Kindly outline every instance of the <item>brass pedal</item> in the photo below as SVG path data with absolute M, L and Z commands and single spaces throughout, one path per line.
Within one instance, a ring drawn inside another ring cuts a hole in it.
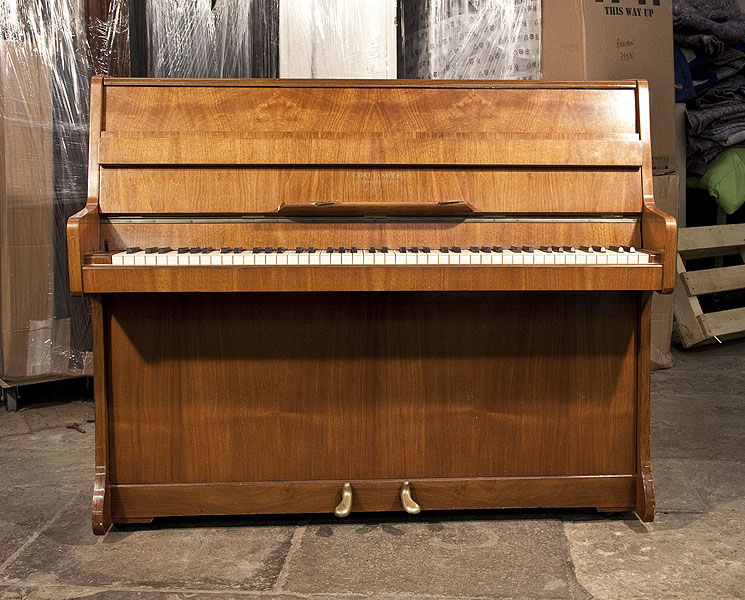
M 341 500 L 334 510 L 335 516 L 342 518 L 347 517 L 351 511 L 353 500 L 353 493 L 351 484 L 348 482 L 344 483 L 340 492 L 341 494 Z
M 410 514 L 417 514 L 421 512 L 421 508 L 419 504 L 413 500 L 411 493 L 411 486 L 409 480 L 403 483 L 400 489 L 400 498 L 403 509 Z

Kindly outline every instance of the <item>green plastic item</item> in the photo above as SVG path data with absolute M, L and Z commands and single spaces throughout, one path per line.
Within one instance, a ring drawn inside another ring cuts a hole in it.
M 745 148 L 729 148 L 713 161 L 703 176 L 699 178 L 691 177 L 687 178 L 687 186 L 705 190 L 715 198 L 720 207 L 726 214 L 731 215 L 745 203 Z

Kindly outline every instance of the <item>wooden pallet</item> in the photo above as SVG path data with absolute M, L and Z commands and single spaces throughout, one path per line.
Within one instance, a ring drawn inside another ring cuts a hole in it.
M 675 317 L 678 323 L 678 334 L 684 347 L 745 336 L 745 307 L 706 313 L 702 309 L 699 297 L 704 295 L 739 290 L 745 290 L 745 224 L 682 228 L 678 233 L 677 273 L 674 307 Z M 740 255 L 744 264 L 691 271 L 686 268 L 687 261 L 691 259 L 712 257 L 719 258 L 730 255 Z

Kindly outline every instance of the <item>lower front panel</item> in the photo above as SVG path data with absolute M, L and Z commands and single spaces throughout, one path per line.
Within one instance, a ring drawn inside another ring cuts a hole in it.
M 267 491 L 283 482 L 305 482 L 338 498 L 339 481 L 390 480 L 393 488 L 410 479 L 419 493 L 435 497 L 442 484 L 426 484 L 423 480 L 505 478 L 513 483 L 471 488 L 477 498 L 490 497 L 491 506 L 534 506 L 526 501 L 499 502 L 498 493 L 528 496 L 540 492 L 537 506 L 581 506 L 564 493 L 566 503 L 547 503 L 558 489 L 574 488 L 579 499 L 583 481 L 615 490 L 609 495 L 630 500 L 617 506 L 631 506 L 632 475 L 636 472 L 636 356 L 639 294 L 623 293 L 532 293 L 115 294 L 104 299 L 105 349 L 108 357 L 109 470 L 114 514 L 122 516 L 128 497 L 150 498 L 155 505 L 167 499 L 195 497 L 189 485 L 173 492 L 173 485 L 147 486 L 142 484 L 221 484 L 205 486 L 207 512 L 284 512 L 283 510 L 240 510 L 241 503 L 226 500 L 248 492 L 236 482 L 256 483 Z M 291 503 L 290 512 L 314 512 L 312 501 Z M 556 483 L 519 484 L 520 478 L 553 478 Z M 577 476 L 626 476 L 614 480 L 592 477 L 576 481 Z M 431 506 L 446 509 L 447 497 Z M 225 510 L 215 510 L 213 502 L 225 502 Z

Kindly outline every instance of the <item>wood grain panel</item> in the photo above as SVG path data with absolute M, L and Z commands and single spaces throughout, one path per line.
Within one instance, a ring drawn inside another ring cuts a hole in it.
M 639 213 L 641 209 L 641 177 L 638 170 L 496 169 L 434 169 L 308 168 L 286 167 L 281 169 L 169 168 L 102 168 L 100 178 L 100 212 L 111 214 L 242 214 L 275 212 L 281 203 L 293 204 L 333 201 L 344 203 L 387 202 L 424 204 L 439 200 L 458 200 L 471 204 L 477 212 L 537 214 L 556 213 Z
M 149 295 L 110 295 L 108 303 L 110 378 L 111 469 L 113 483 L 177 483 L 291 480 L 630 474 L 635 472 L 636 295 L 632 293 L 486 293 L 334 294 L 258 294 L 216 295 L 160 294 L 155 304 Z
M 256 132 L 426 132 L 559 133 L 592 134 L 637 133 L 636 96 L 634 89 L 524 89 L 517 87 L 498 89 L 468 89 L 391 87 L 313 87 L 218 87 L 205 82 L 203 86 L 177 88 L 158 86 L 106 86 L 106 131 L 183 132 L 187 131 Z
M 492 266 L 430 266 L 392 267 L 376 266 L 270 267 L 231 266 L 189 267 L 131 267 L 94 264 L 83 267 L 84 288 L 91 293 L 186 292 L 305 292 L 328 291 L 432 291 L 587 290 L 661 290 L 663 265 L 597 266 L 524 266 L 514 265 Z
M 112 510 L 115 522 L 129 522 L 133 519 L 185 515 L 256 514 L 275 513 L 331 513 L 338 502 L 342 481 L 294 481 L 290 482 L 263 482 L 165 485 L 118 485 L 112 487 Z M 612 476 L 492 478 L 439 480 L 435 479 L 415 480 L 411 481 L 413 496 L 424 510 L 483 509 L 495 508 L 599 507 L 633 508 L 633 493 L 636 476 L 631 475 Z M 402 480 L 362 480 L 351 482 L 354 496 L 352 512 L 371 511 L 402 511 L 398 494 Z
M 111 250 L 132 247 L 170 246 L 176 248 L 181 246 L 244 247 L 261 246 L 308 247 L 325 248 L 329 246 L 371 247 L 429 246 L 435 248 L 443 246 L 522 245 L 618 245 L 642 247 L 639 223 L 626 221 L 576 222 L 488 222 L 454 221 L 438 222 L 415 220 L 410 222 L 330 222 L 218 223 L 101 223 L 101 241 L 108 239 Z
M 398 165 L 413 165 L 576 166 L 640 167 L 642 162 L 641 141 L 574 139 L 480 139 L 474 136 L 469 139 L 453 138 L 438 139 L 409 137 L 398 139 L 380 136 L 350 135 L 342 137 L 286 136 L 267 139 L 227 134 L 215 137 L 184 135 L 143 137 L 103 133 L 100 140 L 99 161 L 101 165 Z

